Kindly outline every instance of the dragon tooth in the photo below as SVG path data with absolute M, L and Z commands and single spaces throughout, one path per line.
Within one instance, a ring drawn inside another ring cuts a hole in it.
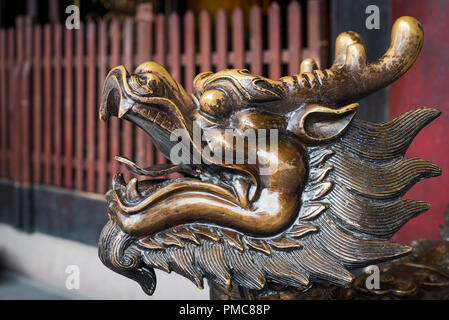
M 120 191 L 122 187 L 126 184 L 122 172 L 121 174 L 120 172 L 115 174 L 112 182 L 112 186 L 113 190 Z
M 140 193 L 139 193 L 137 184 L 137 180 L 136 178 L 132 178 L 128 183 L 126 186 L 126 197 L 130 200 L 134 200 L 140 197 Z

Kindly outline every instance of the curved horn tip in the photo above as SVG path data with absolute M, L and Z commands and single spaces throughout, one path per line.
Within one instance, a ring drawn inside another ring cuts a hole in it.
M 346 58 L 346 52 L 349 45 L 355 44 L 359 44 L 364 45 L 363 39 L 361 37 L 358 33 L 352 31 L 348 31 L 339 34 L 335 41 L 335 54 L 334 61 L 333 65 L 337 67 L 344 65 Z
M 411 32 L 422 33 L 423 29 L 422 25 L 418 20 L 413 17 L 409 16 L 402 16 L 396 20 L 393 26 L 393 30 L 397 29 L 398 30 L 402 30 Z
M 312 72 L 319 69 L 318 63 L 313 59 L 311 58 L 307 58 L 302 61 L 300 65 L 300 74 L 307 72 Z
M 348 46 L 346 56 L 345 65 L 352 70 L 361 70 L 365 65 L 366 67 L 366 55 L 365 48 L 362 44 L 358 43 L 355 43 Z
M 390 50 L 393 50 L 393 54 L 399 54 L 402 49 L 403 51 L 404 39 L 408 39 L 414 46 L 417 53 L 419 53 L 423 43 L 423 39 L 424 33 L 423 28 L 420 22 L 416 19 L 412 17 L 408 16 L 404 16 L 397 19 L 394 24 L 392 28 Z

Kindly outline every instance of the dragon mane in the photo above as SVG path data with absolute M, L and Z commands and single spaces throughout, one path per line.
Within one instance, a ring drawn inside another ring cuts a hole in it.
M 173 271 L 188 278 L 202 289 L 204 276 L 224 288 L 229 288 L 234 284 L 253 290 L 261 290 L 271 283 L 303 289 L 308 288 L 314 281 L 325 280 L 341 285 L 349 284 L 354 279 L 349 270 L 402 256 L 410 252 L 411 248 L 406 245 L 390 242 L 389 238 L 409 220 L 429 208 L 429 204 L 422 201 L 403 199 L 403 195 L 419 180 L 441 174 L 440 168 L 430 162 L 415 158 L 407 159 L 404 155 L 410 143 L 419 131 L 441 113 L 434 108 L 418 108 L 390 121 L 378 123 L 355 120 L 340 138 L 324 145 L 309 146 L 306 150 L 309 168 L 304 190 L 300 196 L 303 204 L 294 223 L 280 234 L 269 238 L 256 238 L 220 226 L 198 222 L 175 226 L 149 236 L 139 237 L 124 233 L 112 218 L 103 230 L 100 239 L 100 259 L 110 268 L 137 281 L 146 293 L 152 294 L 156 285 L 155 268 L 169 272 Z M 114 200 L 109 196 L 110 206 L 115 206 Z

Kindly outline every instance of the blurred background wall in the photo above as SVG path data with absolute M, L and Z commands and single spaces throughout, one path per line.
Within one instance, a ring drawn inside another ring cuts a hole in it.
M 392 23 L 398 16 L 411 15 L 423 22 L 425 33 L 424 49 L 415 66 L 389 89 L 385 89 L 362 100 L 358 118 L 371 121 L 384 121 L 419 106 L 433 106 L 447 111 L 448 49 L 447 20 L 448 2 L 441 0 L 422 1 L 414 0 L 312 0 L 284 1 L 262 0 L 205 1 L 83 0 L 0 0 L 0 224 L 0 247 L 3 251 L 3 265 L 44 282 L 62 286 L 63 265 L 70 262 L 71 252 L 82 263 L 89 260 L 85 274 L 90 274 L 90 289 L 82 293 L 89 298 L 109 297 L 112 287 L 102 292 L 96 285 L 118 281 L 95 257 L 95 247 L 102 227 L 106 221 L 106 205 L 103 197 L 116 170 L 127 171 L 114 161 L 114 155 L 123 155 L 145 166 L 166 162 L 142 131 L 130 124 L 112 119 L 106 123 L 100 122 L 97 116 L 102 83 L 109 69 L 122 63 L 130 71 L 144 61 L 153 60 L 163 65 L 191 93 L 194 75 L 204 71 L 215 71 L 226 68 L 246 68 L 255 73 L 274 78 L 297 73 L 301 59 L 313 57 L 323 68 L 331 65 L 334 40 L 340 32 L 351 30 L 358 32 L 365 40 L 369 62 L 378 59 L 388 47 Z M 413 144 L 408 155 L 421 157 L 434 162 L 443 168 L 443 176 L 420 183 L 409 192 L 411 198 L 429 201 L 432 205 L 430 211 L 407 224 L 394 239 L 402 243 L 419 238 L 439 239 L 438 225 L 443 223 L 443 211 L 448 209 L 448 144 L 444 137 L 449 124 L 447 112 L 424 130 Z M 80 8 L 80 29 L 66 29 L 66 7 L 74 4 Z M 379 29 L 368 29 L 365 24 L 369 4 L 379 7 Z M 182 287 L 188 288 L 184 297 L 207 298 L 207 291 L 199 291 L 191 284 L 182 282 Z M 158 287 L 174 288 L 181 277 L 162 277 Z M 135 287 L 121 296 L 141 297 L 135 284 L 126 279 L 121 279 Z M 46 252 L 34 260 L 34 268 L 29 268 L 30 253 Z

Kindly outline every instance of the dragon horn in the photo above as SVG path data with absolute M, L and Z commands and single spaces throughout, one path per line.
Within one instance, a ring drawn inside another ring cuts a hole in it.
M 314 63 L 310 61 L 301 69 L 306 71 L 295 77 L 285 77 L 280 79 L 290 88 L 290 91 L 299 90 L 297 94 L 304 103 L 317 103 L 318 98 L 322 103 L 327 102 L 331 105 L 340 105 L 356 101 L 370 94 L 387 86 L 405 73 L 412 65 L 417 58 L 423 43 L 423 30 L 420 22 L 410 16 L 405 16 L 396 20 L 393 26 L 390 46 L 386 53 L 378 60 L 367 65 L 365 49 L 361 38 L 356 32 L 345 32 L 339 35 L 336 41 L 335 60 L 331 68 L 326 70 L 318 70 Z M 299 86 L 291 86 L 293 79 L 299 82 Z

